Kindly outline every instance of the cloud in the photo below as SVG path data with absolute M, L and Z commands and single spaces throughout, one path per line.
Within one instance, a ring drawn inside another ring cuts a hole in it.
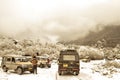
M 103 25 L 112 24 L 119 24 L 120 22 L 120 1 L 118 0 L 56 0 L 47 0 L 43 1 L 39 0 L 14 0 L 8 1 L 10 0 L 3 0 L 5 1 L 0 1 L 0 32 L 7 35 L 12 36 L 16 38 L 40 38 L 51 39 L 52 41 L 59 40 L 74 40 L 78 38 L 83 37 L 88 34 L 89 30 L 96 30 L 96 26 L 99 24 L 105 24 Z

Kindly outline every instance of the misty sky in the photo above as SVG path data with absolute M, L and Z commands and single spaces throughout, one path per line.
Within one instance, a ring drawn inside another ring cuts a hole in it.
M 120 24 L 120 0 L 0 0 L 0 33 L 2 34 L 6 34 L 10 36 L 12 36 L 16 38 L 26 38 L 33 37 L 39 38 L 50 39 L 53 41 L 58 40 L 56 39 L 65 40 L 74 40 L 80 37 L 84 37 L 89 31 L 90 30 L 95 30 L 97 25 L 102 24 Z

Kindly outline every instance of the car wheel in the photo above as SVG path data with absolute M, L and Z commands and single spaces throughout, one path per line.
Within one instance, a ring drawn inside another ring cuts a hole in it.
M 60 70 L 59 75 L 63 75 L 64 73 L 65 72 L 61 71 Z
M 59 72 L 59 75 L 61 75 L 61 72 Z
M 33 73 L 33 71 L 30 71 L 30 73 Z
M 17 72 L 20 76 L 23 72 L 22 68 L 17 68 Z
M 78 75 L 78 72 L 75 72 L 72 74 L 77 75 Z
M 48 68 L 51 68 L 51 65 L 48 65 Z
M 44 67 L 43 64 L 40 64 L 39 67 L 42 68 Z
M 7 67 L 4 66 L 3 69 L 4 72 L 7 72 L 8 71 Z

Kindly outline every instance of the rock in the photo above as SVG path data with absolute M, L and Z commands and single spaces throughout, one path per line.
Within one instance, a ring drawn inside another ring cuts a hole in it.
M 85 67 L 81 67 L 81 69 L 85 69 Z
M 94 72 L 100 72 L 100 69 L 97 67 L 96 67 L 92 69 Z
M 102 75 L 108 75 L 109 73 L 109 72 L 105 70 L 105 71 L 102 72 Z
M 112 78 L 114 76 L 110 74 L 109 76 L 108 74 L 108 78 Z
M 112 67 L 112 66 L 116 68 L 120 68 L 120 63 L 116 61 L 106 61 L 104 65 L 106 67 Z

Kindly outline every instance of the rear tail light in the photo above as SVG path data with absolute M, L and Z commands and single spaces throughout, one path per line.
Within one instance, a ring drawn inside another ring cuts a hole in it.
M 51 62 L 49 61 L 51 60 L 47 59 L 47 63 Z

